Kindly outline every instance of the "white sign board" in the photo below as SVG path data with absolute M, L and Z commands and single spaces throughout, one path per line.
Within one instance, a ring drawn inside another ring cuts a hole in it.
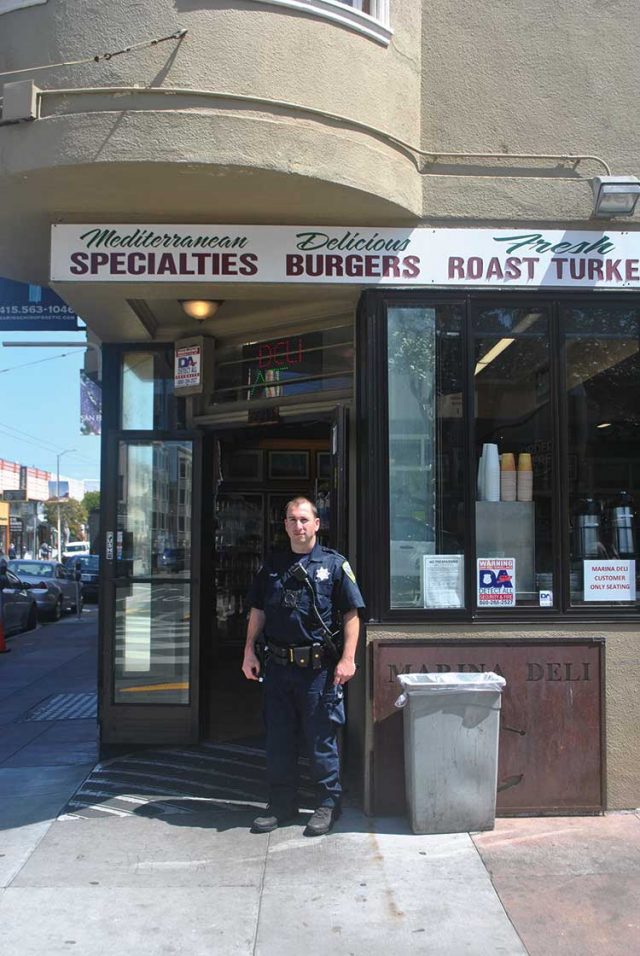
M 489 607 L 513 607 L 516 603 L 516 559 L 512 557 L 477 558 L 477 602 L 478 608 Z
M 640 288 L 640 232 L 620 232 L 513 229 L 459 229 L 296 226 L 133 224 L 56 224 L 52 226 L 51 280 L 55 282 L 146 282 L 348 284 L 363 286 L 415 286 L 610 289 Z
M 176 392 L 188 388 L 200 388 L 202 377 L 202 347 L 196 344 L 175 348 L 174 385 Z
M 603 561 L 584 561 L 584 600 L 595 602 L 629 601 L 634 602 L 636 597 L 635 560 L 607 560 Z
M 464 555 L 423 555 L 422 575 L 423 589 L 423 607 L 428 608 L 464 608 Z

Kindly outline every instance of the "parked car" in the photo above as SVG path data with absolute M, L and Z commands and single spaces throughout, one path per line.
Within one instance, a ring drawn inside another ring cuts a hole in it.
M 98 600 L 99 588 L 99 570 L 100 560 L 99 555 L 85 554 L 81 554 L 67 559 L 64 563 L 65 568 L 68 573 L 70 572 L 74 580 L 76 571 L 79 565 L 80 574 L 81 592 L 83 600 Z
M 62 555 L 63 561 L 66 561 L 69 557 L 84 555 L 89 555 L 90 551 L 90 546 L 88 542 L 84 541 L 71 541 L 64 547 Z
M 176 572 L 184 571 L 186 567 L 186 550 L 183 548 L 166 547 L 162 552 L 159 559 L 159 569 L 163 569 L 172 572 Z
M 63 565 L 57 561 L 29 560 L 22 559 L 10 561 L 8 567 L 21 581 L 28 585 L 36 603 L 38 615 L 54 620 L 59 620 L 64 612 L 76 610 L 76 591 L 75 582 Z
M 4 574 L 0 574 L 0 585 L 2 589 L 2 603 L 5 634 L 13 633 L 25 630 L 33 630 L 37 625 L 37 610 L 36 601 L 30 588 L 15 575 L 11 570 L 7 569 Z

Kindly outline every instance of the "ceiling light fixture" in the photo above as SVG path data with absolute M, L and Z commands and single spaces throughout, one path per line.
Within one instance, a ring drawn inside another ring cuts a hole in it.
M 180 300 L 181 306 L 186 315 L 198 321 L 203 321 L 214 316 L 222 304 L 222 300 L 206 300 L 197 299 L 193 300 Z
M 592 178 L 592 186 L 594 201 L 593 216 L 598 217 L 632 216 L 634 212 L 640 193 L 640 180 L 634 176 L 601 176 Z

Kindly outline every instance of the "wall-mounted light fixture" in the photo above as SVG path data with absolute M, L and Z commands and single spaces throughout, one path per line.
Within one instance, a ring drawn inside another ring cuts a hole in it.
M 222 300 L 180 300 L 181 306 L 186 315 L 199 321 L 203 321 L 214 316 L 222 304 Z
M 593 216 L 598 217 L 632 216 L 634 212 L 640 193 L 640 180 L 634 176 L 598 176 L 593 178 L 592 185 L 594 200 Z

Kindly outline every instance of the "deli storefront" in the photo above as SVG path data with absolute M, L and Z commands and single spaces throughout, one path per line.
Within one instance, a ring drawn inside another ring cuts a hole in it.
M 282 506 L 294 494 L 308 494 L 318 505 L 322 541 L 351 555 L 366 600 L 359 676 L 349 688 L 345 753 L 349 778 L 369 812 L 397 813 L 404 807 L 401 716 L 394 706 L 401 671 L 496 670 L 507 678 L 502 714 L 498 806 L 499 813 L 596 813 L 640 804 L 640 659 L 637 600 L 640 485 L 640 244 L 637 233 L 553 230 L 122 224 L 53 225 L 51 281 L 63 297 L 81 284 L 105 300 L 115 285 L 147 328 L 146 338 L 129 339 L 124 317 L 115 316 L 123 335 L 103 347 L 104 387 L 100 721 L 103 748 L 251 739 L 260 733 L 260 689 L 241 679 L 246 589 L 267 550 L 282 543 Z M 202 323 L 168 320 L 169 307 L 194 298 L 216 303 L 217 313 Z

